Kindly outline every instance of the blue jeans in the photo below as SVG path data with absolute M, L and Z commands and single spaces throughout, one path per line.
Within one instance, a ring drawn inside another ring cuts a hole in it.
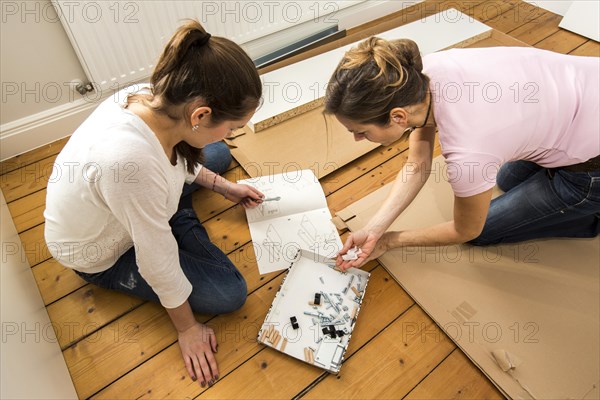
M 189 208 L 180 208 L 169 221 L 173 235 L 178 243 L 180 266 L 194 288 L 188 300 L 193 311 L 204 314 L 219 314 L 232 312 L 242 307 L 246 300 L 247 290 L 246 282 L 241 274 L 224 253 L 211 242 L 205 229 L 198 219 L 193 209 Z M 119 291 L 154 302 L 159 302 L 159 298 L 150 286 L 139 273 L 134 248 L 131 248 L 123 254 L 113 266 L 106 271 L 92 274 L 77 272 L 83 279 L 100 287 Z M 219 142 L 206 147 L 204 166 L 219 174 L 225 172 L 231 161 L 229 150 L 224 143 Z M 186 185 L 183 195 L 190 197 L 197 185 Z
M 502 243 L 511 243 L 540 238 L 557 237 L 596 237 L 600 232 L 600 171 L 588 172 L 571 172 L 560 169 L 547 169 L 529 161 L 516 161 L 505 164 L 499 171 L 497 177 L 497 184 L 505 193 L 492 201 L 482 233 L 469 243 L 476 245 L 486 245 Z

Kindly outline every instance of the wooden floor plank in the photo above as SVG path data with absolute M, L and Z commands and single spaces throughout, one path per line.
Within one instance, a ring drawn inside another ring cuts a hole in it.
M 183 363 L 178 344 L 174 340 L 170 347 L 164 350 L 156 357 L 127 374 L 113 384 L 106 388 L 95 397 L 99 398 L 191 398 L 197 395 L 202 389 L 198 382 L 191 381 Z M 221 376 L 225 375 L 259 350 L 260 346 L 256 341 L 256 337 L 275 294 L 283 279 L 283 273 L 250 295 L 242 309 L 230 314 L 218 316 L 208 323 L 215 331 L 219 345 L 219 349 L 216 356 Z M 164 365 L 167 369 L 158 378 L 155 374 L 157 370 L 162 370 Z
M 21 233 L 19 236 L 23 245 L 24 252 L 31 267 L 35 266 L 51 258 L 52 256 L 45 241 L 44 230 L 45 225 L 41 224 L 34 227 Z M 55 249 L 60 249 L 61 247 L 56 244 L 49 244 Z
M 399 170 L 405 163 L 407 159 L 407 153 L 405 152 L 391 159 L 387 162 L 371 171 L 367 174 L 363 175 L 352 182 L 342 191 L 332 193 L 327 199 L 330 210 L 334 214 L 367 195 L 382 187 L 385 184 L 393 181 L 397 175 Z
M 56 155 L 51 156 L 7 173 L 0 176 L 0 188 L 5 196 L 6 202 L 10 204 L 11 202 L 46 188 L 48 180 L 51 176 Z M 52 177 L 53 180 L 58 177 Z
M 407 161 L 408 153 L 405 152 L 392 158 L 368 173 L 361 176 L 355 179 L 342 190 L 332 193 L 327 199 L 329 208 L 333 214 L 341 210 L 360 199 L 380 188 L 386 184 L 394 181 L 400 171 Z M 434 150 L 434 157 L 441 154 L 441 149 L 438 144 Z M 439 176 L 435 176 L 433 171 L 430 179 L 439 179 Z
M 0 175 L 19 169 L 42 160 L 51 156 L 57 155 L 64 147 L 71 135 L 53 142 L 49 144 L 3 161 L 0 164 Z
M 359 352 L 344 363 L 338 376 L 330 375 L 311 388 L 303 397 L 309 399 L 361 399 L 366 398 L 389 399 L 398 399 L 410 392 L 429 372 L 453 351 L 455 345 L 419 307 L 415 306 L 385 329 Z
M 108 384 L 142 363 L 176 341 L 177 335 L 164 309 L 159 305 L 151 303 L 146 303 L 118 320 L 65 350 L 63 354 L 79 397 L 87 398 Z M 200 320 L 205 321 L 209 318 L 204 316 Z
M 266 348 L 223 379 L 211 388 L 202 393 L 201 398 L 225 398 L 229 399 L 240 398 L 290 398 L 299 392 L 317 378 L 322 375 L 328 374 L 321 369 L 311 366 L 271 349 Z M 382 329 L 414 304 L 412 300 L 393 280 L 391 276 L 381 266 L 373 270 L 365 296 L 358 321 L 352 335 L 352 339 L 346 355 L 348 357 L 359 349 Z M 243 381 L 244 385 L 235 384 Z
M 45 209 L 46 189 L 43 189 L 9 203 L 8 207 L 14 222 L 17 232 L 20 233 L 26 230 L 41 224 L 44 223 L 44 218 L 43 213 Z
M 569 54 L 579 56 L 600 57 L 600 43 L 590 39 L 582 45 L 571 51 Z
M 495 20 L 502 17 L 503 15 L 509 18 L 514 14 L 513 8 L 521 1 L 519 0 L 488 0 L 474 6 L 473 7 L 473 17 L 479 21 L 487 24 L 488 21 Z
M 457 348 L 403 399 L 409 400 L 432 399 L 504 399 L 504 397 L 482 372 Z
M 532 46 L 558 31 L 559 31 L 558 25 L 562 19 L 562 16 L 549 12 L 542 12 L 541 16 L 509 32 L 511 36 L 523 42 Z
M 143 300 L 115 291 L 111 291 L 89 284 L 79 289 L 72 294 L 50 305 L 47 310 L 57 335 L 58 342 L 63 350 L 75 342 L 86 336 L 93 334 L 113 320 L 144 303 Z
M 560 53 L 567 54 L 578 47 L 585 43 L 588 39 L 582 36 L 566 30 L 560 29 L 560 30 L 547 37 L 536 44 L 536 48 L 548 50 Z
M 407 140 L 400 140 L 389 146 L 382 146 L 373 150 L 360 158 L 360 162 L 354 162 L 346 165 L 327 175 L 320 180 L 321 185 L 326 196 L 347 185 L 359 177 L 370 171 L 394 157 L 404 152 L 408 149 L 408 144 Z
M 65 267 L 54 259 L 49 259 L 32 268 L 32 271 L 45 305 L 48 305 L 88 284 L 70 269 Z
M 533 21 L 544 14 L 543 10 L 531 4 L 522 2 L 517 2 L 512 8 L 508 9 L 492 18 L 485 21 L 485 24 L 503 33 L 507 33 L 528 23 Z

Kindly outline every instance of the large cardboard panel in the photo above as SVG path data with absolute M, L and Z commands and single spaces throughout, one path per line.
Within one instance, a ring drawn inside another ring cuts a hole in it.
M 484 247 L 462 246 L 419 247 L 396 249 L 385 254 L 379 260 L 401 285 L 474 362 L 508 397 L 518 399 L 557 399 L 562 398 L 599 399 L 600 370 L 600 238 L 588 239 L 559 239 L 531 241 L 518 244 Z M 389 230 L 401 230 L 421 228 L 453 219 L 453 192 L 446 179 L 444 158 L 439 157 L 434 160 L 433 171 L 428 181 L 414 201 L 392 225 Z M 360 229 L 379 208 L 392 186 L 388 185 L 337 213 L 352 231 Z M 508 353 L 517 366 L 505 373 L 493 356 L 493 352 Z M 422 340 L 435 340 L 425 336 Z
M 285 174 L 295 171 L 311 169 L 319 179 L 361 156 L 378 147 L 379 144 L 366 141 L 354 142 L 353 136 L 333 117 L 323 115 L 323 107 L 318 108 L 307 112 L 296 118 L 290 119 L 256 134 L 245 127 L 247 134 L 234 138 L 235 147 L 231 149 L 232 154 L 239 163 L 252 178 L 266 175 Z

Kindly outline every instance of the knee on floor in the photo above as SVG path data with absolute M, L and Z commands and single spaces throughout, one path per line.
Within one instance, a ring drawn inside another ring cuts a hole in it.
M 246 301 L 247 297 L 247 286 L 245 281 L 241 276 L 236 285 L 236 289 L 230 291 L 226 299 L 224 299 L 224 307 L 228 308 L 227 312 L 232 312 L 238 310 L 243 307 Z
M 247 286 L 245 281 L 241 275 L 236 274 L 230 282 L 221 282 L 219 286 L 215 286 L 209 293 L 205 292 L 193 292 L 189 299 L 190 304 L 194 312 L 204 314 L 227 314 L 239 310 L 245 303 L 247 296 Z

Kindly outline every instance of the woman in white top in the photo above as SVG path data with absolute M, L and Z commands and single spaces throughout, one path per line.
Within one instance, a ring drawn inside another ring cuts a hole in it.
M 82 278 L 99 286 L 124 292 L 161 303 L 165 308 L 178 332 L 179 343 L 187 369 L 192 379 L 211 385 L 218 377 L 218 368 L 213 354 L 218 349 L 213 330 L 195 320 L 193 313 L 214 314 L 227 313 L 240 308 L 246 300 L 246 284 L 241 274 L 222 251 L 212 243 L 192 208 L 191 193 L 195 187 L 203 186 L 221 194 L 229 200 L 250 207 L 261 201 L 261 193 L 251 187 L 230 182 L 218 174 L 226 170 L 231 159 L 228 148 L 219 142 L 232 131 L 245 125 L 258 106 L 262 95 L 262 85 L 253 62 L 239 46 L 227 39 L 209 35 L 197 21 L 189 21 L 178 29 L 166 46 L 152 75 L 150 85 L 128 88 L 103 102 L 75 132 L 57 159 L 47 188 L 45 237 L 50 252 L 62 264 L 75 270 Z

